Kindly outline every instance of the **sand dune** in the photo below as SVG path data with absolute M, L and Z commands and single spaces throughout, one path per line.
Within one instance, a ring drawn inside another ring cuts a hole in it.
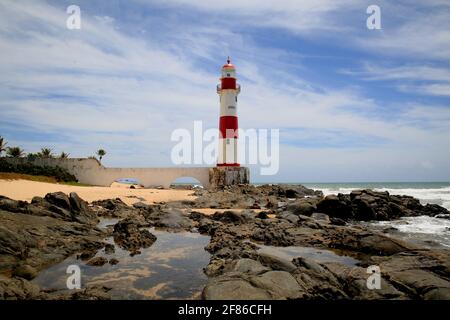
M 17 200 L 31 201 L 34 196 L 39 196 L 43 197 L 46 193 L 61 191 L 65 193 L 76 192 L 80 197 L 89 202 L 104 199 L 119 198 L 126 203 L 130 205 L 137 202 L 142 201 L 149 203 L 164 201 L 188 200 L 195 199 L 191 190 L 179 190 L 139 189 L 130 189 L 119 184 L 107 187 L 73 186 L 62 184 L 39 182 L 24 180 L 0 180 L 0 195 L 2 195 Z

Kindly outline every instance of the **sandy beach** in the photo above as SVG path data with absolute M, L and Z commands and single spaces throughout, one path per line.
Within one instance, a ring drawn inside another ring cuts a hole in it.
M 48 193 L 61 191 L 67 194 L 71 192 L 75 192 L 83 199 L 89 202 L 105 199 L 118 198 L 130 205 L 140 201 L 148 203 L 152 203 L 164 201 L 190 200 L 195 198 L 192 190 L 182 190 L 138 189 L 131 189 L 127 186 L 119 184 L 114 184 L 110 187 L 80 186 L 73 186 L 62 184 L 51 183 L 22 180 L 0 180 L 0 194 L 15 200 L 21 200 L 30 202 L 34 196 L 44 196 Z

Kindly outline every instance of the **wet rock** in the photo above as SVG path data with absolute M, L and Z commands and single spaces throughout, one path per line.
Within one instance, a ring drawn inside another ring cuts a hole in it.
M 283 212 L 278 215 L 278 216 L 280 219 L 284 219 L 294 224 L 295 224 L 300 220 L 299 217 L 289 212 Z
M 61 261 L 68 256 L 75 253 L 103 247 L 103 241 L 104 233 L 90 226 L 45 216 L 40 216 L 0 210 L 0 273 L 7 274 L 12 274 L 18 265 L 27 265 L 31 266 L 38 271 L 47 266 Z M 29 272 L 30 275 L 34 272 Z
M 111 265 L 115 265 L 119 263 L 119 260 L 118 260 L 114 258 L 113 258 L 109 260 L 109 264 Z
M 259 261 L 264 265 L 274 270 L 278 270 L 290 272 L 295 271 L 296 267 L 293 263 L 289 261 L 276 256 L 264 253 L 259 253 Z
M 311 216 L 311 214 L 317 211 L 317 204 L 318 200 L 314 198 L 303 198 L 287 204 L 286 210 L 291 212 L 296 215 L 300 215 Z
M 84 251 L 78 255 L 77 254 L 77 259 L 81 259 L 83 261 L 89 260 L 95 256 L 97 252 L 97 250 L 86 250 L 88 251 Z
M 11 278 L 0 274 L 0 300 L 13 300 L 21 299 L 19 300 L 30 299 L 35 299 L 39 298 L 40 294 L 40 287 L 22 278 Z
M 267 219 L 269 218 L 268 213 L 269 212 L 261 211 L 256 215 L 256 218 L 261 219 Z
M 356 267 L 351 268 L 337 263 L 324 263 L 325 268 L 335 275 L 339 281 L 340 285 L 348 296 L 354 299 L 363 300 L 397 299 L 409 299 L 408 295 L 400 291 L 382 276 L 381 278 L 380 289 L 369 289 L 367 286 L 367 280 L 369 275 L 366 268 Z
M 151 210 L 152 208 L 152 206 L 148 204 L 141 201 L 134 203 L 132 206 L 137 209 L 147 210 Z
M 119 198 L 114 198 L 116 199 L 110 199 L 95 201 L 91 203 L 94 205 L 96 205 L 104 208 L 108 210 L 109 210 L 125 209 L 129 207 Z
M 334 225 L 341 226 L 345 226 L 346 224 L 345 220 L 339 218 L 333 217 L 330 218 L 330 223 Z
M 295 278 L 289 273 L 284 271 L 270 271 L 260 275 L 251 277 L 250 279 L 250 283 L 255 286 L 259 288 L 263 289 L 269 292 L 273 299 L 298 299 L 304 297 L 304 291 L 297 282 Z M 254 297 L 249 297 L 250 300 Z
M 228 211 L 219 212 L 215 212 L 212 217 L 212 219 L 218 221 L 226 223 L 242 224 L 252 220 L 254 218 L 248 214 L 249 213 L 243 212 L 239 213 L 235 211 L 228 210 Z
M 332 217 L 337 217 L 343 219 L 349 219 L 353 218 L 353 214 L 349 197 L 341 194 L 337 195 L 329 195 L 327 196 L 317 204 L 317 211 L 324 213 Z
M 45 198 L 44 198 L 47 202 L 56 206 L 60 208 L 65 209 L 70 211 L 71 207 L 69 198 L 65 193 L 61 192 L 53 192 L 55 193 L 50 193 L 46 194 Z
M 118 222 L 114 227 L 113 235 L 115 243 L 123 249 L 128 250 L 137 254 L 137 250 L 141 248 L 145 248 L 149 247 L 157 240 L 156 236 L 151 233 L 145 229 L 140 229 L 138 225 L 131 219 L 127 218 Z
M 23 265 L 20 265 L 14 269 L 13 276 L 23 278 L 27 280 L 30 280 L 36 277 L 38 272 L 36 269 L 31 266 L 26 264 L 21 264 Z
M 328 215 L 322 213 L 318 213 L 316 212 L 312 214 L 311 217 L 312 218 L 316 220 L 326 222 L 324 223 L 329 223 L 330 221 L 330 219 Z
M 234 261 L 234 264 L 232 268 L 233 271 L 241 273 L 250 273 L 255 274 L 267 271 L 270 270 L 266 267 L 265 267 L 259 262 L 255 260 L 246 258 L 245 258 Z
M 176 230 L 191 230 L 194 226 L 194 222 L 180 210 L 175 208 L 167 207 L 169 208 L 163 208 L 159 210 L 154 211 L 148 218 L 153 224 L 155 226 L 160 228 L 169 229 L 173 231 Z
M 317 211 L 325 213 L 331 217 L 338 218 L 348 221 L 349 220 L 367 221 L 374 220 L 391 220 L 401 218 L 399 217 L 425 215 L 429 216 L 448 215 L 449 211 L 440 206 L 433 204 L 422 205 L 419 200 L 409 196 L 403 196 L 391 195 L 387 192 L 377 192 L 370 190 L 356 190 L 347 195 L 342 194 L 334 195 L 330 195 L 326 197 L 317 204 Z
M 267 300 L 271 298 L 269 294 L 266 290 L 255 287 L 245 280 L 241 279 L 216 278 L 212 281 L 206 285 L 202 293 L 202 298 L 206 300 Z
M 106 258 L 102 257 L 95 257 L 87 262 L 86 265 L 91 266 L 102 266 L 109 262 L 108 261 Z
M 114 245 L 110 244 L 106 244 L 104 249 L 105 253 L 109 255 L 109 254 L 113 254 L 115 252 L 115 248 Z

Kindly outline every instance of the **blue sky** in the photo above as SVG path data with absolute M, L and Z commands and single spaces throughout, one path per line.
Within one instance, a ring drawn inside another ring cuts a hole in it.
M 108 166 L 170 166 L 171 132 L 178 128 L 193 128 L 193 120 L 204 120 L 204 127 L 216 127 L 218 122 L 219 102 L 215 90 L 221 66 L 229 54 L 236 65 L 242 90 L 239 102 L 240 127 L 245 128 L 280 128 L 280 172 L 275 176 L 259 176 L 257 168 L 252 166 L 253 181 L 292 182 L 371 181 L 450 181 L 450 2 L 446 0 L 430 0 L 418 5 L 415 1 L 308 0 L 248 1 L 203 1 L 199 0 L 147 1 L 142 0 L 112 1 L 18 1 L 1 0 L 0 6 L 0 133 L 13 145 L 20 145 L 30 153 L 46 146 L 58 152 L 63 150 L 75 157 L 90 156 L 100 147 L 108 151 L 103 163 Z M 71 4 L 79 5 L 82 12 L 82 30 L 66 30 L 66 7 Z M 381 7 L 382 30 L 368 30 L 366 8 L 373 3 Z

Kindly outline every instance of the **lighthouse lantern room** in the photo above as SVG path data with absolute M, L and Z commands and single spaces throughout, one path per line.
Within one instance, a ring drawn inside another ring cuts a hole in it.
M 217 87 L 217 92 L 220 97 L 220 110 L 219 133 L 219 140 L 218 161 L 217 166 L 239 166 L 238 159 L 238 127 L 237 104 L 237 97 L 240 92 L 240 87 L 237 83 L 236 72 L 235 68 L 228 57 L 227 63 L 223 66 L 220 80 L 221 82 Z

